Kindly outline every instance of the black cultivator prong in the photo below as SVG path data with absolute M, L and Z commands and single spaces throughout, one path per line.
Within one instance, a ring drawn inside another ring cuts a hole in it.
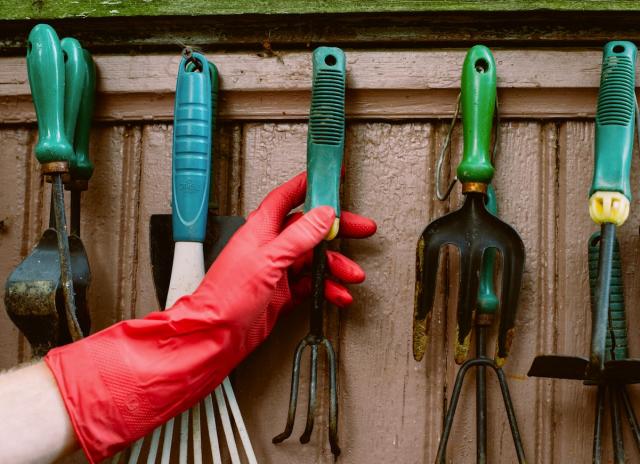
M 313 430 L 317 401 L 317 381 L 318 359 L 318 344 L 311 344 L 310 349 L 311 349 L 310 368 L 310 379 L 307 418 L 304 432 L 300 437 L 300 442 L 304 444 L 309 442 Z
M 600 385 L 597 390 L 597 397 L 594 430 L 594 435 L 592 457 L 593 464 L 601 464 L 602 456 L 602 428 L 606 398 L 606 385 Z
M 519 463 L 525 463 L 526 461 L 523 445 L 517 422 L 513 405 L 504 371 L 496 363 L 493 368 L 498 378 L 509 423 L 516 453 Z
M 480 272 L 483 253 L 483 249 L 479 248 L 466 249 L 462 248 L 460 254 L 459 291 L 457 314 L 457 332 L 454 357 L 457 364 L 461 364 L 467 359 L 470 343 L 471 330 L 474 322 L 474 314 L 477 302 L 480 277 Z
M 520 291 L 523 273 L 525 257 L 524 245 L 518 234 L 512 229 L 511 239 L 507 241 L 509 245 L 499 249 L 502 259 L 502 277 L 500 315 L 500 319 L 495 359 L 498 366 L 502 367 L 508 356 L 513 340 L 519 295 Z
M 609 399 L 611 420 L 613 449 L 614 451 L 614 460 L 615 464 L 625 464 L 625 455 L 621 419 L 619 398 L 617 385 L 609 385 L 607 389 L 609 393 Z
M 286 425 L 283 432 L 272 439 L 272 444 L 281 443 L 290 436 L 293 430 L 296 411 L 299 385 L 301 357 L 304 349 L 309 343 L 306 337 L 299 342 L 294 355 L 289 406 Z
M 322 342 L 325 347 L 326 351 L 329 368 L 330 403 L 329 420 L 329 440 L 332 454 L 337 458 L 340 454 L 340 449 L 338 445 L 338 420 L 337 377 L 337 361 L 335 352 L 330 342 L 325 338 Z
M 626 387 L 623 384 L 620 388 L 620 394 L 626 416 L 628 420 L 631 430 L 634 441 L 639 452 L 640 452 L 640 429 L 637 418 L 632 406 Z

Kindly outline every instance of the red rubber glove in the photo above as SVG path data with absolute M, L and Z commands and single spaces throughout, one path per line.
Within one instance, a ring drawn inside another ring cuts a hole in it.
M 142 319 L 124 321 L 73 344 L 51 350 L 44 359 L 56 380 L 79 442 L 91 463 L 102 461 L 193 405 L 212 391 L 246 355 L 267 337 L 282 309 L 308 293 L 304 271 L 310 251 L 326 236 L 334 219 L 334 213 L 330 207 L 317 208 L 301 217 L 287 218 L 289 211 L 304 200 L 307 177 L 302 173 L 270 193 L 257 210 L 250 214 L 245 225 L 235 234 L 207 273 L 202 283 L 193 294 L 181 298 L 169 310 L 153 313 Z M 364 280 L 364 272 L 355 263 L 336 253 L 330 253 L 329 269 L 339 281 L 355 282 Z M 375 224 L 369 219 L 343 213 L 341 227 L 344 236 L 367 236 L 375 232 Z M 326 292 L 329 299 L 341 305 L 352 300 L 345 288 L 335 282 L 327 285 Z

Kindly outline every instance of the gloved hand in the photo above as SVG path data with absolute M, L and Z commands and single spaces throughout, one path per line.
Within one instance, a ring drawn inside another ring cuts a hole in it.
M 301 174 L 271 192 L 232 238 L 210 269 L 198 289 L 192 294 L 181 298 L 168 310 L 153 313 L 142 319 L 124 321 L 73 344 L 51 350 L 45 359 L 56 380 L 78 439 L 90 462 L 97 462 L 115 453 L 191 406 L 213 390 L 245 356 L 267 337 L 281 311 L 310 292 L 304 270 L 310 261 L 309 253 L 327 234 L 334 219 L 333 209 L 326 207 L 317 208 L 302 216 L 288 217 L 290 210 L 303 202 L 306 188 L 306 176 Z M 329 271 L 338 279 L 347 282 L 361 282 L 365 274 L 358 265 L 337 253 L 329 253 Z M 371 220 L 343 212 L 341 218 L 342 235 L 348 237 L 365 237 L 374 233 L 376 226 Z M 329 282 L 326 287 L 327 298 L 339 305 L 347 304 L 352 300 L 347 290 L 338 282 Z

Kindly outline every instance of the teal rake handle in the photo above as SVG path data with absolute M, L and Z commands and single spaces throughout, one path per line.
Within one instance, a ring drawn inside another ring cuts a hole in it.
M 192 53 L 189 58 L 185 57 L 181 60 L 178 73 L 175 99 L 172 161 L 172 198 L 173 204 L 172 213 L 173 237 L 175 242 L 203 242 L 206 234 L 206 225 L 210 186 L 212 109 L 211 76 L 206 58 L 198 53 Z M 189 65 L 192 60 L 198 60 L 201 72 Z
M 628 348 L 626 318 L 624 301 L 623 280 L 619 244 L 616 238 L 614 246 L 612 265 L 611 290 L 609 300 L 609 321 L 606 340 L 606 360 L 616 359 L 619 360 L 628 358 Z M 592 305 L 594 304 L 594 298 L 595 288 L 597 284 L 599 259 L 599 244 L 600 232 L 595 232 L 589 240 L 588 253 L 589 277 Z
M 499 299 L 495 293 L 494 284 L 494 274 L 496 253 L 495 249 L 491 248 L 486 250 L 483 260 L 478 293 L 477 308 L 479 314 L 495 314 L 499 306 Z M 487 191 L 487 195 L 486 210 L 497 217 L 497 200 L 493 186 L 489 185 Z
M 461 99 L 463 130 L 463 158 L 457 169 L 457 178 L 464 183 L 474 182 L 487 184 L 491 182 L 494 174 L 494 168 L 491 162 L 490 144 L 496 97 L 496 69 L 495 62 L 490 50 L 486 46 L 476 45 L 469 50 L 464 61 L 461 83 Z
M 65 70 L 63 55 L 58 37 L 53 28 L 44 24 L 34 26 L 28 37 L 27 68 L 30 86 L 38 122 L 38 140 L 35 150 L 36 157 L 41 164 L 57 163 L 66 163 L 67 168 L 73 157 L 73 149 L 65 134 L 64 125 L 64 104 Z M 62 173 L 65 169 L 60 167 L 57 171 Z
M 631 192 L 629 176 L 631 163 L 633 144 L 635 106 L 636 100 L 634 91 L 635 85 L 635 66 L 637 50 L 634 44 L 624 41 L 614 41 L 606 44 L 604 48 L 598 104 L 596 116 L 595 149 L 595 166 L 590 195 L 597 191 L 608 191 L 621 193 L 630 200 Z
M 211 112 L 212 116 L 211 127 L 212 147 L 214 147 L 216 120 L 218 105 L 219 77 L 217 68 L 214 63 L 208 62 L 208 65 L 211 78 Z M 209 193 L 208 208 L 213 210 L 217 205 L 214 185 L 215 177 L 213 174 L 214 164 L 214 153 L 212 152 Z
M 95 65 L 90 53 L 86 50 L 82 50 L 82 61 L 86 77 L 82 92 L 81 100 L 74 140 L 75 161 L 71 166 L 72 179 L 86 182 L 91 178 L 94 168 L 94 166 L 89 157 L 89 153 L 90 131 L 94 106 L 96 79 Z
M 313 52 L 313 68 L 312 97 L 307 144 L 307 192 L 304 207 L 305 212 L 322 205 L 331 206 L 335 211 L 337 219 L 340 215 L 340 204 L 339 193 L 345 134 L 345 108 L 346 62 L 344 53 L 340 48 L 320 47 Z M 337 226 L 331 230 L 328 239 L 333 238 L 337 233 Z

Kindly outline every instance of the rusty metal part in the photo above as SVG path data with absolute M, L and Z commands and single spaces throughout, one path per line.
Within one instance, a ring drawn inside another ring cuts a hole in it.
M 47 176 L 51 175 L 62 174 L 69 172 L 69 167 L 68 162 L 64 161 L 60 162 L 56 161 L 57 162 L 53 162 L 45 163 L 41 165 L 41 170 L 42 174 Z
M 462 184 L 462 193 L 464 194 L 474 192 L 486 194 L 488 186 L 486 183 L 476 182 L 467 182 Z
M 338 442 L 337 358 L 334 350 L 329 340 L 324 336 L 324 295 L 327 242 L 324 241 L 314 249 L 312 272 L 313 285 L 312 292 L 312 303 L 309 334 L 302 339 L 298 345 L 294 355 L 289 407 L 285 429 L 282 433 L 272 439 L 272 443 L 281 443 L 290 436 L 293 430 L 298 397 L 301 358 L 305 348 L 309 347 L 311 352 L 309 398 L 306 423 L 304 431 L 300 438 L 300 442 L 304 444 L 309 442 L 313 429 L 317 403 L 317 382 L 318 348 L 321 344 L 325 348 L 329 370 L 329 396 L 330 400 L 329 417 L 329 441 L 332 454 L 337 458 L 340 454 Z

